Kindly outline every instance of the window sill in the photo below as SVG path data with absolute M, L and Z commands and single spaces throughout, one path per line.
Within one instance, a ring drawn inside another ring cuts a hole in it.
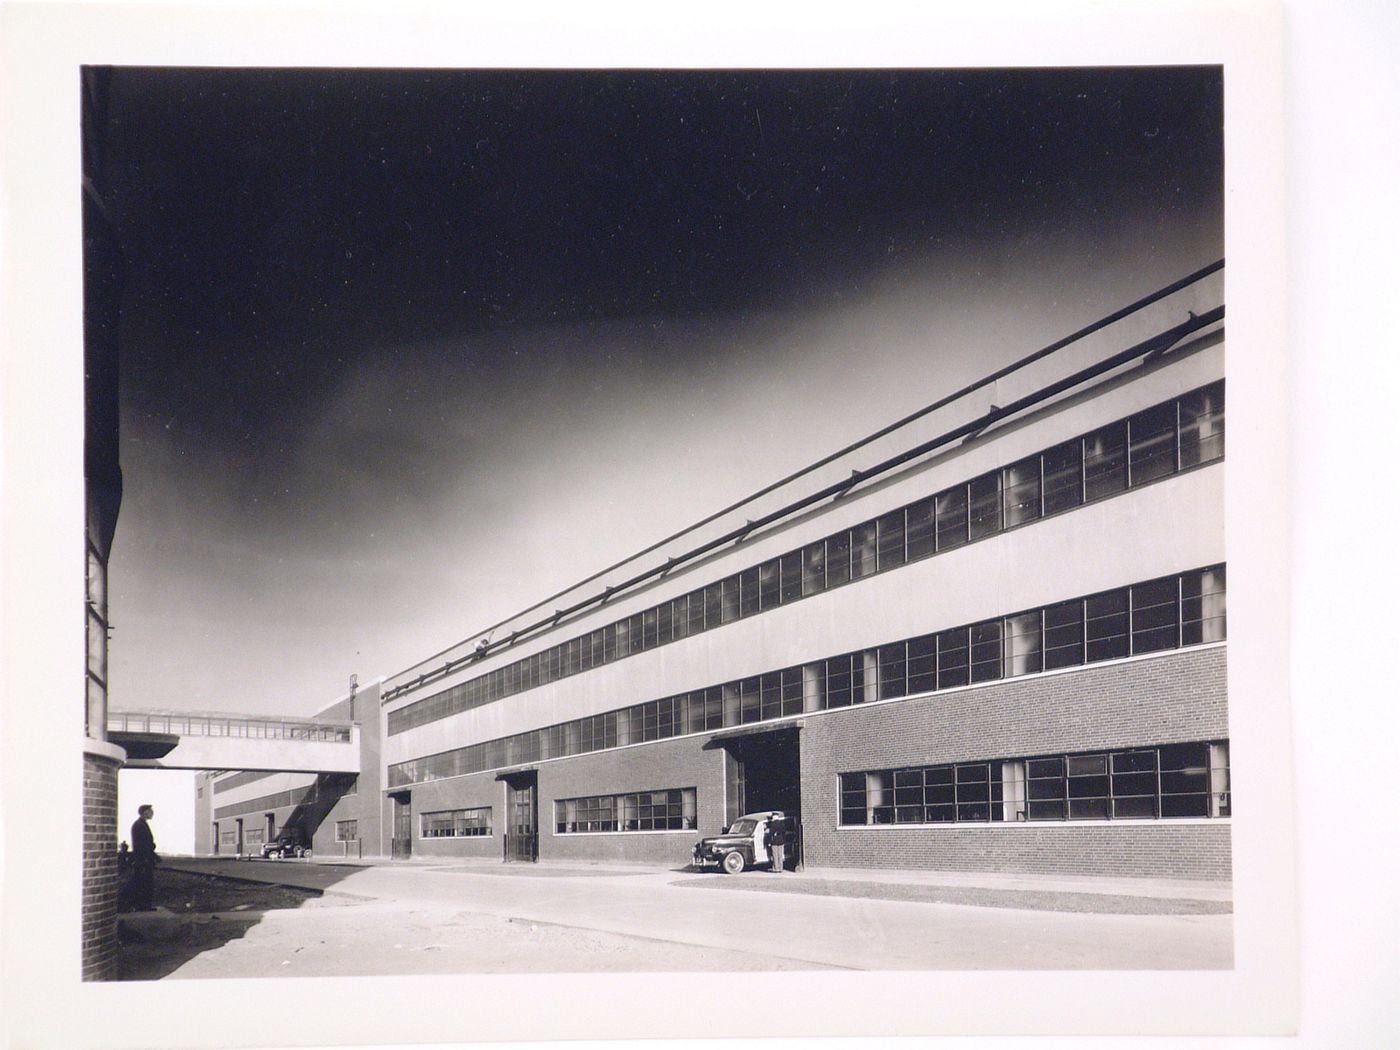
M 419 836 L 417 841 L 428 843 L 443 841 L 457 841 L 484 840 L 488 841 L 496 837 L 492 835 L 475 835 L 473 836 Z
M 564 838 L 605 837 L 634 837 L 640 835 L 698 835 L 698 829 L 649 829 L 644 830 L 598 832 L 566 832 L 550 831 L 551 837 Z

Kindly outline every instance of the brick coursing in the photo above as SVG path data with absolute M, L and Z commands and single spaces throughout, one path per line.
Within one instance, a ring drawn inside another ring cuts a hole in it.
M 932 828 L 838 828 L 839 772 L 1228 738 L 1225 647 L 1210 647 L 941 692 L 918 698 L 862 706 L 803 718 L 800 735 L 802 810 L 807 862 L 820 867 L 864 867 L 1223 879 L 1230 877 L 1230 827 L 1225 821 L 1030 825 L 957 825 Z M 677 866 L 687 863 L 695 839 L 718 832 L 724 821 L 724 751 L 705 734 L 539 763 L 540 859 L 620 861 Z M 506 790 L 494 771 L 412 786 L 415 854 L 434 856 L 502 857 Z M 699 828 L 692 832 L 554 835 L 553 804 L 556 799 L 695 786 Z M 478 838 L 419 839 L 422 811 L 491 806 L 493 836 Z
M 218 808 L 213 812 L 213 820 L 220 824 L 220 834 L 235 830 L 237 819 L 243 818 L 245 833 L 265 829 L 266 814 L 273 814 L 274 833 L 279 833 L 290 824 L 295 824 L 311 835 L 313 850 L 331 855 L 344 854 L 344 847 L 334 840 L 334 821 L 344 819 L 362 819 L 362 794 L 357 787 L 350 789 L 345 774 L 319 774 L 315 783 L 273 795 L 259 797 Z M 220 843 L 216 853 L 232 855 L 233 848 Z M 244 847 L 254 853 L 262 849 L 260 844 Z M 364 851 L 366 855 L 373 855 L 376 842 Z M 369 796 L 371 805 L 377 800 Z
M 1221 646 L 936 694 L 900 703 L 849 709 L 831 717 L 807 719 L 802 734 L 802 807 L 807 859 L 822 866 L 914 868 L 1224 879 L 1230 876 L 1229 823 L 1068 824 L 1017 826 L 956 825 L 933 828 L 839 828 L 839 773 L 976 760 L 1228 738 L 1225 649 Z
M 84 757 L 83 782 L 83 815 L 81 937 L 82 980 L 109 980 L 117 977 L 117 912 L 118 878 L 116 855 L 117 843 L 117 773 L 120 764 L 112 759 L 87 753 Z
M 705 737 L 664 741 L 544 763 L 538 767 L 540 856 L 541 860 L 616 861 L 679 866 L 688 863 L 693 844 L 701 834 L 717 834 L 724 820 L 723 753 L 719 748 L 702 749 Z M 413 786 L 414 852 L 422 855 L 502 858 L 504 849 L 506 789 L 491 772 Z M 558 799 L 690 787 L 696 787 L 698 830 L 555 835 L 553 802 Z M 426 839 L 418 838 L 421 812 L 482 806 L 492 807 L 492 833 L 491 837 Z
M 360 689 L 353 703 L 347 698 L 317 713 L 319 719 L 347 719 L 353 716 L 360 718 L 359 755 L 360 770 L 351 789 L 344 774 L 320 774 L 313 785 L 214 807 L 211 800 L 207 815 L 195 818 L 204 824 L 196 829 L 196 845 L 212 853 L 230 853 L 232 848 L 212 841 L 213 823 L 219 821 L 221 834 L 234 829 L 237 818 L 244 818 L 245 830 L 262 827 L 266 813 L 272 813 L 277 831 L 293 821 L 311 834 L 314 852 L 327 856 L 350 855 L 377 856 L 384 852 L 381 834 L 380 747 L 379 682 L 372 682 Z M 209 796 L 277 775 L 265 772 L 244 772 L 215 781 L 208 790 Z M 335 823 L 354 818 L 360 842 L 343 844 L 335 840 Z
M 703 749 L 706 736 L 660 741 L 608 753 L 596 753 L 541 766 L 539 777 L 541 805 L 541 858 L 638 862 L 676 867 L 689 863 L 692 847 L 700 836 L 718 834 L 724 820 L 724 752 L 718 747 Z M 608 834 L 554 834 L 553 800 L 600 795 L 689 787 L 697 788 L 697 829 L 685 831 L 627 832 Z
M 411 848 L 416 855 L 503 859 L 505 825 L 504 789 L 493 773 L 483 773 L 447 781 L 415 785 L 411 793 L 413 839 Z M 492 832 L 490 836 L 459 838 L 425 839 L 420 837 L 422 813 L 449 809 L 490 807 Z
M 977 825 L 914 829 L 850 829 L 814 834 L 811 824 L 806 825 L 809 858 L 819 855 L 820 866 L 907 869 L 972 872 L 1029 873 L 1155 878 L 1229 879 L 1231 874 L 1231 842 L 1229 824 L 1160 822 L 1151 824 L 996 827 Z

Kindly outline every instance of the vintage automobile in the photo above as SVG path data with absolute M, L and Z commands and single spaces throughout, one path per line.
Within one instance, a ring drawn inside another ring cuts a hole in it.
M 719 836 L 703 839 L 694 846 L 692 865 L 701 870 L 715 865 L 727 874 L 738 874 L 748 867 L 772 863 L 763 839 L 769 823 L 775 820 L 786 826 L 787 821 L 783 811 L 761 811 L 740 816 Z
M 261 851 L 263 858 L 280 859 L 286 856 L 302 857 L 309 856 L 312 852 L 310 843 L 300 828 L 294 826 L 283 828 L 276 840 L 264 844 Z

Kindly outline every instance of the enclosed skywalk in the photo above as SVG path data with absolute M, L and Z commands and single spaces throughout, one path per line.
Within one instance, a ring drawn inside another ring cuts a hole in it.
M 226 769 L 329 773 L 358 773 L 360 724 L 353 722 L 232 714 L 156 712 L 108 710 L 107 739 L 127 751 L 127 768 L 172 769 Z

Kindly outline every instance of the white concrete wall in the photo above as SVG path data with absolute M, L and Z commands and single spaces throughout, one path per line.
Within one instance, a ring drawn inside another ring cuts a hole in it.
M 317 781 L 317 774 L 300 772 L 280 772 L 269 774 L 254 781 L 218 791 L 218 779 L 214 783 L 213 806 L 215 810 L 233 804 L 290 790 L 305 788 Z
M 357 772 L 359 768 L 359 726 L 351 729 L 351 740 L 347 743 L 316 741 L 193 735 L 182 736 L 176 747 L 161 759 L 130 763 L 133 767 L 167 769 L 303 770 L 317 772 Z

